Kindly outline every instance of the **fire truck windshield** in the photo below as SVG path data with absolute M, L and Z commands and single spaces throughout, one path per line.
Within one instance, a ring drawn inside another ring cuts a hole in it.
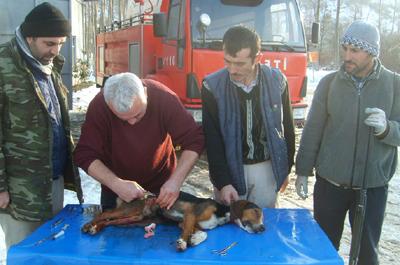
M 297 4 L 295 0 L 269 0 L 257 1 L 258 5 L 246 5 L 244 1 L 204 0 L 191 0 L 191 22 L 192 27 L 191 31 L 193 48 L 197 48 L 214 49 L 218 50 L 222 49 L 222 38 L 227 29 L 235 25 L 244 25 L 255 30 L 261 37 L 263 50 L 268 50 L 292 52 L 306 52 L 305 46 L 304 33 Z M 238 1 L 238 4 L 233 4 Z

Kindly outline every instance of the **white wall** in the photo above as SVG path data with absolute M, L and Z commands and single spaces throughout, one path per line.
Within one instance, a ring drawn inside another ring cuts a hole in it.
M 72 34 L 76 39 L 75 43 L 75 47 L 73 46 L 74 52 L 73 50 L 74 55 L 75 55 L 73 59 L 76 60 L 72 63 L 75 63 L 77 58 L 83 58 L 83 56 L 82 52 L 84 48 L 84 43 L 83 45 L 84 40 L 83 35 L 84 37 L 84 32 L 83 27 L 84 23 L 83 14 L 82 12 L 84 7 L 84 3 L 82 1 L 76 0 L 72 0 L 71 3 L 71 16 Z
M 71 20 L 72 24 L 83 24 L 74 22 L 75 18 L 71 16 L 71 3 L 80 2 L 79 0 L 0 0 L 0 44 L 9 40 L 14 36 L 15 30 L 23 21 L 28 13 L 36 6 L 44 2 L 49 2 L 62 11 L 65 16 Z M 72 43 L 70 38 L 62 48 L 61 53 L 66 59 L 62 73 L 64 84 L 70 89 L 72 89 L 72 62 L 73 58 L 72 47 Z M 70 104 L 72 100 L 72 95 L 71 93 Z

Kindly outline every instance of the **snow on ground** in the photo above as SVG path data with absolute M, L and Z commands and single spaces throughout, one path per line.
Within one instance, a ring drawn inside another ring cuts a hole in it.
M 86 111 L 87 108 L 93 97 L 101 90 L 95 86 L 97 85 L 93 85 L 89 87 L 73 93 L 73 112 L 82 111 Z
M 95 180 L 86 174 L 83 170 L 79 168 L 80 175 L 82 180 L 82 185 L 85 203 L 90 204 L 100 204 L 100 184 Z M 94 85 L 90 87 L 79 91 L 73 94 L 73 109 L 71 115 L 72 117 L 74 112 L 85 112 L 89 104 L 95 95 L 99 92 L 99 88 Z M 74 192 L 69 191 L 65 189 L 64 205 L 71 204 L 75 204 L 79 203 Z

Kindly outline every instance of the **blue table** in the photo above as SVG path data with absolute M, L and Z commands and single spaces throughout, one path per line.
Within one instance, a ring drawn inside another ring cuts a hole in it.
M 58 215 L 40 227 L 31 235 L 20 243 L 10 248 L 7 259 L 8 264 L 16 265 L 23 264 L 35 265 L 52 264 L 62 265 L 89 264 L 101 265 L 106 264 L 153 264 L 235 264 L 239 265 L 274 264 L 345 264 L 307 209 L 264 209 L 266 232 L 259 234 L 249 234 L 232 224 L 228 224 L 209 231 L 207 240 L 201 244 L 184 252 L 176 252 L 175 247 L 175 241 L 178 237 L 180 232 L 178 227 L 169 225 L 158 225 L 156 229 L 156 235 L 149 239 L 144 239 L 144 230 L 140 227 L 117 227 L 111 226 L 106 228 L 96 236 L 82 234 L 80 230 L 81 226 L 93 217 L 82 210 L 89 205 L 67 205 Z M 61 230 L 65 224 L 70 224 L 63 235 L 54 240 L 47 240 L 40 244 L 35 243 Z M 222 249 L 234 242 L 238 244 L 231 248 L 224 257 L 211 252 L 215 249 Z

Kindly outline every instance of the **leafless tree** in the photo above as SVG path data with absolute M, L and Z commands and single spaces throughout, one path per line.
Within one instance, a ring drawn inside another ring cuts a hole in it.
M 340 61 L 339 54 L 339 26 L 340 20 L 339 22 L 340 16 L 341 0 L 337 0 L 336 10 L 336 14 L 335 31 L 335 61 L 336 65 L 339 65 Z

